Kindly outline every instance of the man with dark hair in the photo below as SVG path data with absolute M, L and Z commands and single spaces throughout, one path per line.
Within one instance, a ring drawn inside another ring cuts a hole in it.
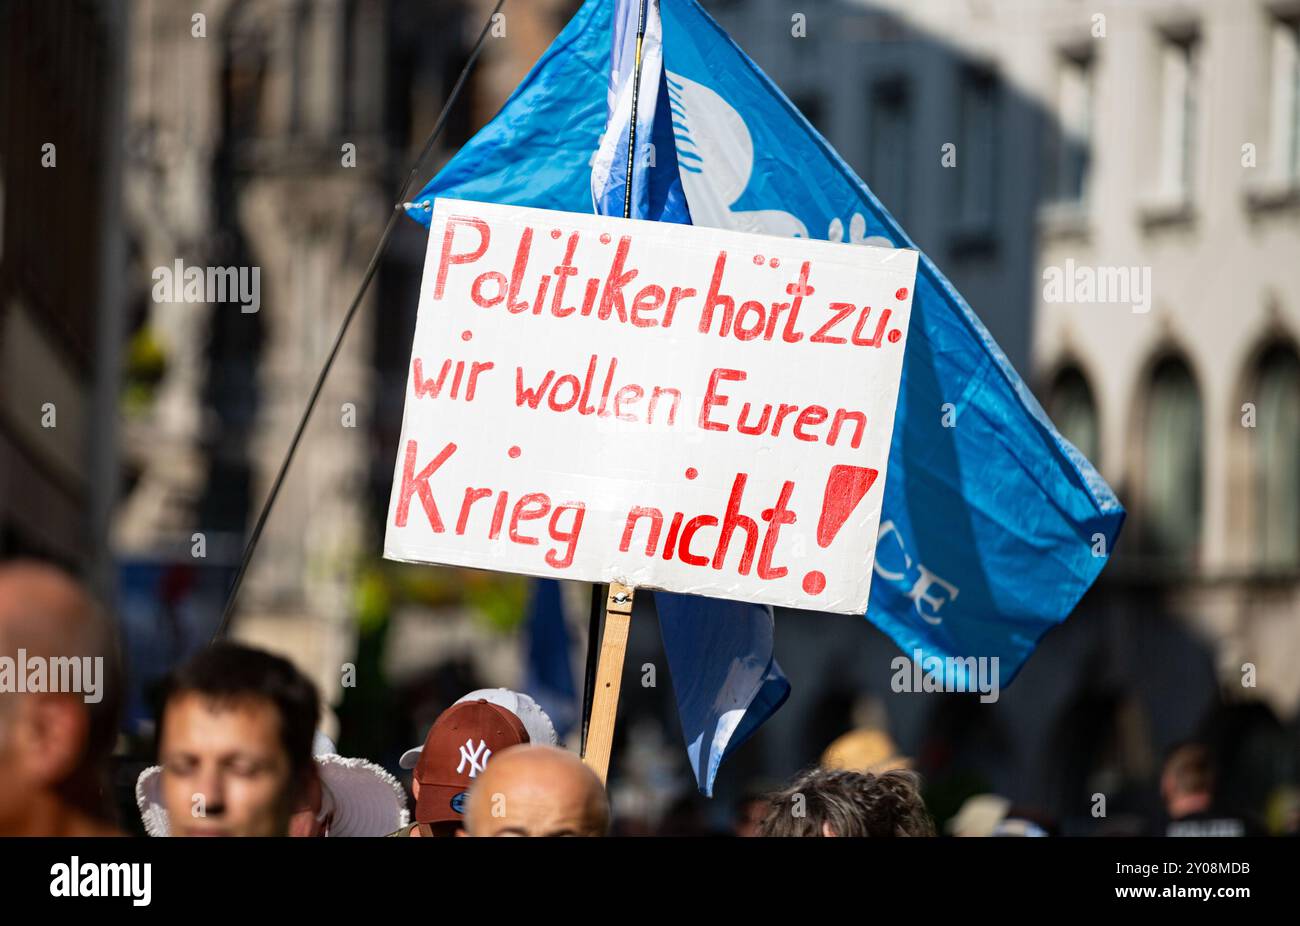
M 1156 835 L 1197 837 L 1220 836 L 1237 837 L 1262 834 L 1262 830 L 1252 821 L 1240 815 L 1223 811 L 1215 801 L 1216 773 L 1210 751 L 1201 743 L 1190 742 L 1177 745 L 1167 755 L 1160 781 L 1161 796 L 1166 808 L 1167 820 L 1157 828 Z
M 108 765 L 116 739 L 120 696 L 117 638 L 112 621 L 75 580 L 58 568 L 34 561 L 17 561 L 0 565 L 0 835 L 119 835 L 109 797 Z
M 292 813 L 307 805 L 320 782 L 311 749 L 319 711 L 319 699 L 313 684 L 287 660 L 261 651 L 226 642 L 205 648 L 168 680 L 159 721 L 159 760 L 162 767 L 161 792 L 171 834 L 179 836 L 241 835 L 286 836 Z
M 920 795 L 919 778 L 914 772 L 899 770 L 888 771 L 878 775 L 853 771 L 816 768 L 800 774 L 786 789 L 769 796 L 769 809 L 759 829 L 762 836 L 887 837 L 935 836 L 934 825 Z

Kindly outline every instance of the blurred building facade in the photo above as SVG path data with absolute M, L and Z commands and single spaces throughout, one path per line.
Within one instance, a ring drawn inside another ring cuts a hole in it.
M 74 2 L 60 5 L 17 2 L 0 7 L 0 208 L 0 557 L 36 556 L 57 561 L 90 579 L 101 593 L 111 594 L 111 559 L 106 541 L 110 514 L 116 497 L 115 384 L 120 332 L 120 226 L 118 174 L 126 36 L 123 4 Z
M 1087 816 L 1087 797 L 1151 783 L 1160 750 L 1185 735 L 1218 736 L 1236 791 L 1254 801 L 1279 779 L 1295 778 L 1300 635 L 1300 0 L 703 0 L 705 6 L 818 127 L 960 289 L 1061 427 L 1119 492 L 1131 514 L 1114 560 L 1074 617 L 1050 635 L 999 704 L 889 691 L 894 646 L 864 620 L 791 611 L 778 616 L 777 655 L 795 687 L 790 701 L 721 772 L 719 804 L 754 779 L 782 779 L 883 703 L 897 743 L 940 788 L 992 788 L 1066 818 Z M 130 0 L 102 4 L 17 1 L 0 6 L 0 414 L 0 554 L 40 553 L 77 565 L 94 559 L 110 526 L 135 641 L 148 664 L 163 669 L 212 631 L 237 559 L 397 192 L 493 4 L 488 0 Z M 295 658 L 337 702 L 341 667 L 354 657 L 357 574 L 381 543 L 426 236 L 403 220 L 331 374 L 243 589 L 235 632 Z M 578 4 L 573 0 L 514 0 L 493 33 L 421 181 L 487 120 Z M 423 651 L 463 658 L 491 684 L 514 682 L 514 642 L 410 608 L 388 644 L 416 672 Z M 624 771 L 663 783 L 681 773 L 670 690 L 625 692 L 629 752 L 658 756 Z M 183 266 L 259 268 L 260 305 L 154 298 L 157 270 Z M 663 658 L 650 614 L 634 623 L 630 666 Z M 57 145 L 58 168 L 41 165 L 45 143 Z M 57 407 L 57 428 L 41 425 L 46 402 Z
M 1127 501 L 1131 522 L 1109 584 L 1159 596 L 1216 646 L 1224 692 L 1242 693 L 1243 663 L 1257 667 L 1258 693 L 1289 717 L 1300 703 L 1300 473 L 1300 118 L 1300 3 L 1127 3 L 1110 10 L 1102 40 L 1057 14 L 1041 18 L 1049 52 L 1033 66 L 1032 80 L 1088 143 L 1090 157 L 1042 214 L 1038 263 L 1040 281 L 1069 265 L 1147 274 L 1146 311 L 1104 301 L 1106 294 L 1050 301 L 1041 294 L 1035 314 L 1034 370 L 1049 408 Z
M 1160 751 L 1182 736 L 1222 737 L 1239 793 L 1296 775 L 1296 712 L 1300 702 L 1300 417 L 1300 67 L 1297 63 L 1300 4 L 1286 0 L 1144 0 L 1092 3 L 1004 0 L 716 0 L 704 4 L 827 136 L 965 295 L 1061 428 L 1116 488 L 1130 513 L 1114 560 L 1071 620 L 1049 636 L 1001 703 L 983 712 L 951 701 L 923 706 L 887 690 L 889 648 L 865 642 L 834 653 L 820 619 L 798 614 L 778 623 L 778 653 L 797 691 L 770 727 L 772 749 L 758 765 L 780 768 L 779 742 L 818 727 L 823 741 L 836 733 L 827 706 L 849 723 L 854 691 L 884 698 L 903 746 L 935 772 L 962 764 L 980 771 L 985 784 L 1063 815 L 1087 817 L 1086 796 L 1153 779 Z M 1268 774 L 1246 767 L 1273 746 Z M 801 698 L 797 663 L 817 681 Z
M 492 3 L 450 0 L 211 0 L 186 6 L 160 0 L 132 0 L 124 207 L 129 233 L 128 340 L 122 438 L 126 487 L 114 526 L 114 546 L 123 566 L 138 643 L 151 667 L 162 669 L 210 636 L 253 521 L 274 480 L 304 405 L 413 160 L 433 125 Z M 401 385 L 414 317 L 424 241 L 404 220 L 335 362 L 244 583 L 234 624 L 235 635 L 294 657 L 333 702 L 340 696 L 341 669 L 354 656 L 357 571 L 378 550 L 377 484 L 390 478 L 395 437 L 386 432 L 401 416 Z M 497 106 L 537 54 L 560 4 L 524 4 L 495 30 L 424 174 L 429 175 Z M 157 293 L 159 272 L 184 267 L 257 268 L 261 307 L 249 313 L 236 297 L 220 302 Z

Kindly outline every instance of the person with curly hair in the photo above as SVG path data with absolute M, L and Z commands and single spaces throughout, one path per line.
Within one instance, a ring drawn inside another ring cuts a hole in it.
M 916 773 L 904 770 L 893 770 L 875 774 L 846 770 L 815 768 L 799 774 L 788 787 L 769 796 L 769 809 L 760 826 L 761 836 L 890 837 L 931 837 L 935 835 L 934 824 L 920 794 L 920 778 Z

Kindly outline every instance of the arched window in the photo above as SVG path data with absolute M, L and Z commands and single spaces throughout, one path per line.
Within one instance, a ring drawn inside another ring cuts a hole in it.
M 242 3 L 231 11 L 226 22 L 222 83 L 224 128 L 227 141 L 241 141 L 257 137 L 265 132 L 267 115 L 264 109 L 266 87 L 269 75 L 269 59 L 266 28 L 259 16 L 260 10 L 256 4 Z
M 1185 563 L 1194 561 L 1199 545 L 1202 521 L 1203 465 L 1203 415 L 1199 391 L 1186 363 L 1175 357 L 1169 357 L 1156 364 L 1150 379 L 1143 451 L 1142 497 L 1143 537 L 1147 551 L 1164 559 Z
M 1062 370 L 1056 377 L 1049 394 L 1049 415 L 1063 436 L 1068 440 L 1095 466 L 1099 461 L 1100 436 L 1098 415 L 1092 392 L 1082 372 L 1077 367 L 1071 366 Z
M 1255 390 L 1256 413 L 1255 448 L 1253 463 L 1257 533 L 1257 557 L 1260 567 L 1272 570 L 1300 567 L 1300 357 L 1289 347 L 1279 345 L 1267 350 L 1260 359 Z

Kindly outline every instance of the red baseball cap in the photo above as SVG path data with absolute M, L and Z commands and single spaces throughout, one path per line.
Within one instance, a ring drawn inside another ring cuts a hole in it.
M 412 776 L 421 785 L 414 816 L 416 823 L 436 823 L 462 820 L 467 793 L 474 779 L 484 768 L 492 755 L 512 746 L 531 742 L 522 721 L 511 711 L 485 700 L 458 702 L 442 713 L 430 729 Z

